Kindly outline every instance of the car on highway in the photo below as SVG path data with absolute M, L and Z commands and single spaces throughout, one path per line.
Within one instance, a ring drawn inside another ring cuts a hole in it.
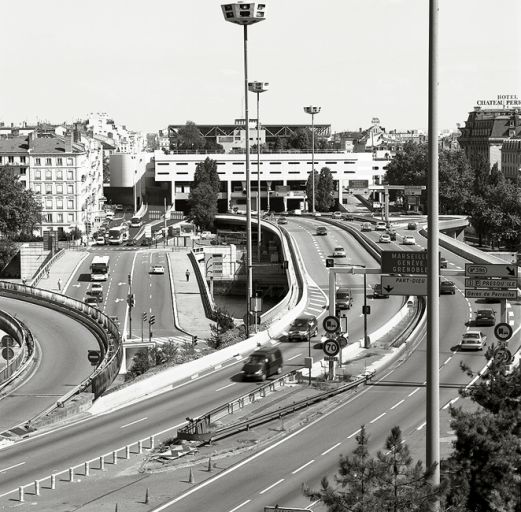
M 280 216 L 277 221 L 278 224 L 280 225 L 287 224 L 288 222 L 286 217 L 284 216 Z
M 353 301 L 351 291 L 348 287 L 344 286 L 340 286 L 336 291 L 335 295 L 336 309 L 341 310 L 347 310 L 351 309 Z
M 416 222 L 409 222 L 407 226 L 407 229 L 410 230 L 415 230 L 419 227 L 418 226 Z
M 478 310 L 477 309 L 474 325 L 479 326 L 494 326 L 496 322 L 495 311 L 491 309 L 482 309 Z
M 102 284 L 98 283 L 92 283 L 89 290 L 88 291 L 89 294 L 95 296 L 102 296 L 103 292 L 103 288 Z
M 343 213 L 342 219 L 346 221 L 352 221 L 354 220 L 354 216 L 353 215 L 349 213 L 345 213 L 344 215 Z
M 361 224 L 361 231 L 364 232 L 372 231 L 372 227 L 371 223 L 367 222 L 365 222 Z
M 446 258 L 442 257 L 440 257 L 440 268 L 447 268 L 448 266 L 448 262 Z
M 346 252 L 344 248 L 339 246 L 337 247 L 335 247 L 333 251 L 333 257 L 346 257 Z
M 84 298 L 84 303 L 90 306 L 94 307 L 98 307 L 98 305 L 101 301 L 95 296 L 89 296 Z
M 247 359 L 241 371 L 242 377 L 245 380 L 260 380 L 264 381 L 269 376 L 282 373 L 283 360 L 281 350 L 277 347 L 273 347 L 265 346 L 254 351 Z
M 456 291 L 456 287 L 454 281 L 444 280 L 440 283 L 439 291 L 440 295 L 447 294 L 449 294 L 454 295 Z
M 391 242 L 391 238 L 389 234 L 387 233 L 382 233 L 379 238 L 379 243 L 389 243 Z
M 375 226 L 375 231 L 384 231 L 388 228 L 387 227 L 386 223 L 382 221 L 378 221 Z
M 316 235 L 327 235 L 327 228 L 324 226 L 318 226 L 316 229 Z
M 381 283 L 376 283 L 373 287 L 373 298 L 388 298 L 389 296 L 388 294 L 384 294 L 383 291 Z
M 317 212 L 314 212 L 313 216 L 316 217 L 320 217 L 322 216 L 321 212 L 315 211 Z
M 459 346 L 460 350 L 482 350 L 486 342 L 486 336 L 480 331 L 470 330 L 463 334 L 461 341 Z
M 397 240 L 397 232 L 392 228 L 388 228 L 387 230 L 387 234 L 388 234 L 392 242 Z
M 338 220 L 342 219 L 342 215 L 341 212 L 337 211 L 336 211 L 332 213 L 332 219 L 338 219 Z
M 165 272 L 165 267 L 162 265 L 153 265 L 151 268 L 149 273 L 152 274 L 164 274 Z
M 308 340 L 308 337 L 312 337 L 318 335 L 318 319 L 314 316 L 300 316 L 293 321 L 289 328 L 287 337 L 288 341 L 303 340 Z
M 414 236 L 408 235 L 404 235 L 402 240 L 402 244 L 405 245 L 415 245 L 416 243 Z

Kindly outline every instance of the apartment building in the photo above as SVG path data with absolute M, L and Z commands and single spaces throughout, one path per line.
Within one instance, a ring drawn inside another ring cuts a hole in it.
M 503 143 L 501 149 L 501 170 L 505 177 L 512 182 L 518 185 L 520 184 L 521 175 L 521 137 L 517 137 L 508 140 Z

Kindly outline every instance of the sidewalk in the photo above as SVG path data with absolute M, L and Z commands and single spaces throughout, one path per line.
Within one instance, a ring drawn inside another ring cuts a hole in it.
M 48 276 L 44 275 L 39 282 L 35 284 L 36 287 L 51 291 L 56 291 L 65 295 L 68 286 L 76 269 L 81 262 L 89 253 L 86 251 L 68 250 L 64 250 L 64 254 L 51 265 Z

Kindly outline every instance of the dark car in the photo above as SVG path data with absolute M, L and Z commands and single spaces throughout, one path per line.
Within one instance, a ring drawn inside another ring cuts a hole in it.
M 441 281 L 439 290 L 440 294 L 450 294 L 454 295 L 456 291 L 455 283 L 451 281 L 443 280 L 445 281 Z
M 388 294 L 384 294 L 382 289 L 382 285 L 379 283 L 378 283 L 374 285 L 373 290 L 373 298 L 388 298 L 389 296 Z
M 396 241 L 397 239 L 397 235 L 396 231 L 392 228 L 388 228 L 387 230 L 387 234 L 389 234 L 391 241 Z
M 318 322 L 316 316 L 303 316 L 297 318 L 290 326 L 287 337 L 288 341 L 301 340 L 306 340 L 310 337 L 316 336 L 318 333 Z
M 440 268 L 446 268 L 448 267 L 448 263 L 446 258 L 442 257 L 440 257 Z
M 258 349 L 249 356 L 244 365 L 241 372 L 244 379 L 263 380 L 272 375 L 282 373 L 282 367 L 283 363 L 282 354 L 279 348 L 275 347 L 263 347 Z
M 137 244 L 137 240 L 135 239 L 130 239 L 127 243 L 126 245 L 129 246 L 136 246 Z
M 335 293 L 336 309 L 341 310 L 347 310 L 351 309 L 353 301 L 351 291 L 348 287 L 340 286 Z
M 416 230 L 417 228 L 418 227 L 416 222 L 409 222 L 407 226 L 407 229 L 412 230 Z
M 496 322 L 495 317 L 495 312 L 491 309 L 484 309 L 476 311 L 475 326 L 494 326 Z

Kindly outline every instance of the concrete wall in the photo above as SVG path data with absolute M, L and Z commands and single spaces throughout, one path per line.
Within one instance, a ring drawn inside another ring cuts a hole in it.
M 49 250 L 43 250 L 43 242 L 38 242 L 34 243 L 24 243 L 20 248 L 20 258 L 21 278 L 30 279 L 38 270 L 45 261 L 50 252 Z

